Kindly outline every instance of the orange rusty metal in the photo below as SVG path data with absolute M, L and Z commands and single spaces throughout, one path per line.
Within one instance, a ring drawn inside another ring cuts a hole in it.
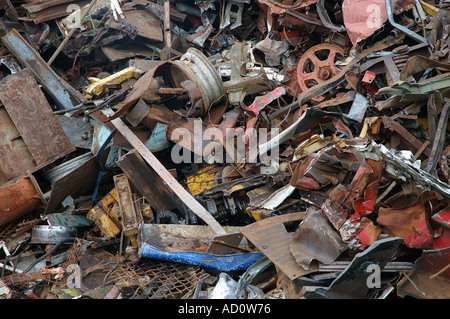
M 0 227 L 27 214 L 40 207 L 43 203 L 30 178 L 25 176 L 20 179 L 15 183 L 4 186 L 0 189 Z
M 384 233 L 404 239 L 406 245 L 411 248 L 432 248 L 433 240 L 431 232 L 429 217 L 429 206 L 428 201 L 437 198 L 436 194 L 432 192 L 424 192 L 419 197 L 417 202 L 404 208 L 392 208 L 380 209 L 378 214 L 377 223 L 381 225 Z

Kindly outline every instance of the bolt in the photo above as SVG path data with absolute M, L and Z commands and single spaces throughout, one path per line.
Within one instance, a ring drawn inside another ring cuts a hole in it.
M 331 74 L 332 74 L 330 69 L 326 68 L 319 70 L 319 77 L 324 80 L 328 79 L 329 77 L 330 79 Z

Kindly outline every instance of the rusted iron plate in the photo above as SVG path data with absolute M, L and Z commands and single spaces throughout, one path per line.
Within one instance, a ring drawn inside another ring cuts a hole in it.
M 136 28 L 137 34 L 138 35 L 148 39 L 160 42 L 163 42 L 163 35 L 160 21 L 155 15 L 148 11 L 144 10 L 134 10 L 132 11 L 127 11 L 125 18 L 117 22 L 112 19 L 112 18 L 107 21 L 106 26 L 107 27 L 119 30 L 123 30 L 123 24 L 129 24 Z
M 317 260 L 324 264 L 329 264 L 334 261 L 341 253 L 347 249 L 347 245 L 342 240 L 339 234 L 328 221 L 320 209 L 312 207 L 307 210 L 305 218 L 293 235 L 289 245 L 290 250 L 296 261 L 300 265 L 305 269 L 309 269 L 313 260 Z
M 199 225 L 162 224 L 144 224 L 142 227 L 142 231 L 140 239 L 144 242 L 152 245 L 166 251 L 189 251 L 206 252 L 214 239 L 216 238 L 216 234 L 209 226 Z M 240 227 L 230 226 L 224 226 L 224 229 L 229 233 L 233 234 L 239 231 Z M 243 249 L 248 249 L 248 244 L 244 240 L 241 245 Z
M 70 142 L 59 123 L 54 116 L 51 108 L 43 93 L 29 70 L 23 70 L 5 77 L 0 83 L 0 99 L 16 127 L 32 156 L 34 161 L 38 167 L 42 167 L 70 153 L 76 149 Z
M 302 220 L 305 215 L 304 211 L 299 213 L 296 213 L 283 215 L 267 218 L 243 227 L 240 230 L 243 235 L 272 261 L 275 265 L 277 267 L 292 280 L 316 270 L 317 266 L 315 265 L 311 265 L 310 269 L 306 270 L 297 264 L 289 248 L 289 243 L 292 237 L 292 233 L 288 233 L 283 223 Z
M 21 36 L 17 30 L 14 29 L 2 38 L 2 42 L 15 57 L 26 67 L 30 70 L 49 95 L 53 98 L 58 105 L 64 109 L 69 109 L 76 106 L 85 100 L 82 94 L 71 86 L 56 74 L 46 63 L 35 49 Z
M 446 299 L 450 298 L 450 268 L 445 269 L 446 266 L 450 264 L 450 248 L 446 248 L 444 249 L 424 251 L 421 257 L 416 262 L 413 270 L 398 283 L 398 293 L 399 297 L 411 296 L 416 298 L 437 299 Z
M 5 108 L 1 105 L 0 110 L 0 160 L 0 185 L 1 185 L 12 179 L 25 174 L 28 169 L 35 167 L 32 156 L 8 114 Z
M 431 229 L 427 215 L 428 213 L 427 205 L 428 200 L 434 199 L 437 195 L 432 192 L 425 192 L 420 195 L 417 202 L 407 207 L 401 208 L 392 208 L 380 209 L 376 222 L 381 225 L 386 234 L 404 239 L 407 246 L 413 248 L 432 248 L 433 237 L 432 239 Z
M 74 4 L 74 1 L 63 1 L 60 0 L 56 1 L 41 1 L 37 3 L 30 3 L 22 5 L 25 10 L 30 18 L 37 24 L 49 21 L 67 16 L 71 12 L 67 10 L 69 4 Z M 77 1 L 76 4 L 82 8 L 90 2 L 88 1 Z

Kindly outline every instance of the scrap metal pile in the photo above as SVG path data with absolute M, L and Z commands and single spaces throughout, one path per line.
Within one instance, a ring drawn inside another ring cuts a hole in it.
M 273 299 L 356 298 L 387 299 L 410 298 L 439 299 L 450 297 L 450 130 L 450 6 L 448 1 L 410 0 L 233 0 L 151 1 L 83 0 L 19 1 L 1 0 L 0 159 L 0 297 L 11 299 L 162 299 Z

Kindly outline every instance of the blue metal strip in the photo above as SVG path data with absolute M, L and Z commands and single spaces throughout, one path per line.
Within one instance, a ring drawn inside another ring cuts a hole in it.
M 169 252 L 163 251 L 143 242 L 139 248 L 139 254 L 141 257 L 160 260 L 183 263 L 193 265 L 201 266 L 208 269 L 221 271 L 224 272 L 229 272 L 245 270 L 266 256 L 259 252 L 251 253 L 236 254 L 224 256 L 215 256 L 207 253 L 190 251 Z

